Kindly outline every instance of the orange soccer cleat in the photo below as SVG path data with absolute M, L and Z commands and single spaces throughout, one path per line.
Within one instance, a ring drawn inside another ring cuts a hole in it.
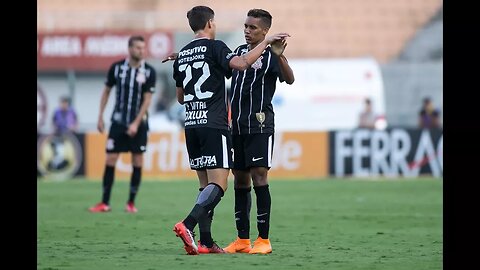
M 231 243 L 226 247 L 223 250 L 227 253 L 249 253 L 249 252 L 251 249 L 250 239 L 240 239 L 238 236 L 237 239 Z
M 196 245 L 194 237 L 195 237 L 194 232 L 190 231 L 184 224 L 182 220 L 176 224 L 175 225 L 173 230 L 176 234 L 176 236 L 181 238 L 181 239 L 184 243 L 184 248 L 188 255 L 197 255 L 199 254 L 197 245 Z
M 128 202 L 125 208 L 125 211 L 129 213 L 137 213 L 138 211 L 138 210 L 135 206 L 133 202 L 129 202 L 129 204 Z
M 111 211 L 111 208 L 106 204 L 102 202 L 100 202 L 94 206 L 89 208 L 89 211 L 95 213 L 103 212 L 107 212 Z
M 198 251 L 200 254 L 219 253 L 226 253 L 225 251 L 214 242 L 213 241 L 213 246 L 209 248 L 201 243 L 202 242 L 198 241 Z
M 272 252 L 272 248 L 269 239 L 264 239 L 260 237 L 258 237 L 254 242 L 253 248 L 251 249 L 249 253 L 252 254 L 267 254 Z

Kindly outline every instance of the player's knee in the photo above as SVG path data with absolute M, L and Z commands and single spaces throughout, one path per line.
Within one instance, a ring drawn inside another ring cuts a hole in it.
M 232 170 L 232 172 L 234 176 L 234 184 L 235 188 L 246 188 L 250 187 L 250 174 L 248 171 L 236 170 Z
M 254 184 L 254 186 L 258 186 L 267 185 L 268 183 L 268 171 L 266 168 L 260 167 L 254 167 L 256 168 L 252 168 L 250 172 L 252 177 L 252 180 Z
M 141 154 L 133 154 L 132 157 L 132 165 L 135 167 L 142 167 L 143 165 L 143 155 Z
M 116 153 L 109 153 L 108 155 L 107 153 L 106 159 L 106 163 L 109 167 L 110 166 L 114 167 L 115 166 L 118 159 L 118 156 L 120 156 Z

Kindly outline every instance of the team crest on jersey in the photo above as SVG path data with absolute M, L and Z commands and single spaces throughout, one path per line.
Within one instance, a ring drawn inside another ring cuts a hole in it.
M 146 77 L 144 71 L 142 71 L 144 72 L 140 71 L 137 73 L 136 80 L 139 84 L 145 83 L 144 82 L 146 81 Z
M 254 69 L 257 70 L 262 68 L 262 62 L 263 56 L 261 56 L 250 66 Z
M 257 119 L 260 123 L 259 127 L 264 127 L 266 126 L 262 123 L 265 121 L 265 113 L 263 112 L 259 112 L 261 113 L 256 113 L 256 117 Z

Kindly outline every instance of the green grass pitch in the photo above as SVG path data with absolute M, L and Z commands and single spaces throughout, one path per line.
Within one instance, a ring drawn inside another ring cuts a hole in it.
M 57 182 L 42 179 L 37 181 L 37 269 L 146 269 L 299 269 L 369 269 L 442 269 L 443 239 L 443 179 L 423 179 L 415 180 L 400 179 L 374 180 L 270 180 L 272 206 L 270 237 L 274 253 L 267 255 L 232 254 L 210 254 L 195 256 L 186 255 L 181 240 L 175 236 L 172 230 L 174 224 L 185 217 L 193 206 L 198 192 L 198 182 L 194 180 L 154 181 L 143 181 L 136 202 L 139 212 L 135 214 L 125 214 L 124 208 L 128 193 L 128 181 L 117 180 L 114 184 L 111 201 L 112 212 L 96 214 L 88 213 L 87 208 L 99 202 L 102 182 L 80 179 Z M 237 237 L 233 215 L 233 182 L 229 181 L 229 188 L 216 209 L 212 229 L 214 239 L 222 248 Z M 255 196 L 252 191 L 251 236 L 252 241 L 257 237 Z

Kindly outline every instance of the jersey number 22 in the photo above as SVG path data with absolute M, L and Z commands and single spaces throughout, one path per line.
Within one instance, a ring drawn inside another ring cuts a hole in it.
M 201 89 L 201 85 L 207 80 L 210 75 L 210 71 L 208 63 L 203 61 L 199 61 L 192 64 L 193 65 L 186 64 L 178 65 L 179 72 L 185 71 L 186 75 L 183 81 L 183 86 L 185 90 L 186 86 L 192 78 L 192 67 L 196 69 L 202 68 L 202 76 L 199 77 L 197 81 L 194 85 L 194 92 L 196 97 L 200 100 L 204 99 L 209 98 L 213 95 L 213 92 L 208 91 L 202 92 Z M 184 95 L 184 102 L 193 100 L 194 95 L 190 94 Z

